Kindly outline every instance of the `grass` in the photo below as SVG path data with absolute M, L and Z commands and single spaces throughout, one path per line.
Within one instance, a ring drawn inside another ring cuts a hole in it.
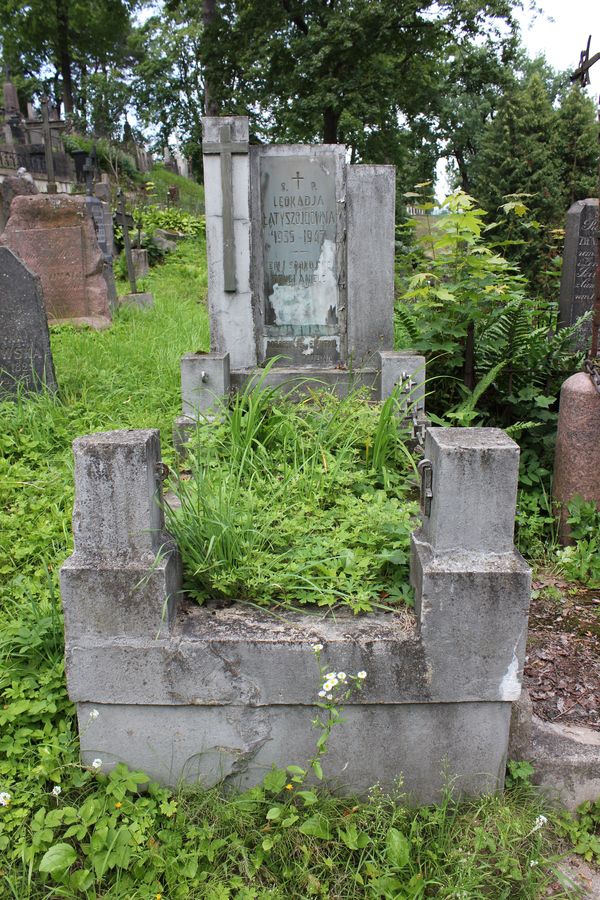
M 1 404 L 0 462 L 0 896 L 18 900 L 86 897 L 116 900 L 328 897 L 333 898 L 542 898 L 555 867 L 554 840 L 548 824 L 539 828 L 540 802 L 523 788 L 462 805 L 447 797 L 438 805 L 409 810 L 401 797 L 385 797 L 375 789 L 367 800 L 337 799 L 318 789 L 302 792 L 287 789 L 289 771 L 269 772 L 263 786 L 241 795 L 204 790 L 172 791 L 148 784 L 145 775 L 118 767 L 110 773 L 80 767 L 74 712 L 65 690 L 58 568 L 71 549 L 70 519 L 73 489 L 71 442 L 77 435 L 115 428 L 160 427 L 166 460 L 172 459 L 171 424 L 179 409 L 179 359 L 183 352 L 208 348 L 203 247 L 188 241 L 148 278 L 148 286 L 156 297 L 154 310 L 120 310 L 110 331 L 96 333 L 63 327 L 52 330 L 52 345 L 60 391 L 57 397 L 42 395 Z M 304 457 L 307 471 L 321 478 L 319 456 L 309 450 Z M 340 446 L 347 446 L 348 436 L 331 415 Z M 390 451 L 381 440 L 378 463 Z M 248 424 L 240 414 L 236 426 L 240 433 Z
M 196 433 L 190 456 L 191 479 L 181 480 L 174 485 L 182 506 L 169 512 L 168 524 L 181 549 L 188 592 L 201 602 L 218 596 L 239 599 L 263 605 L 348 606 L 356 613 L 411 600 L 407 576 L 411 537 L 419 507 L 409 494 L 414 492 L 416 467 L 402 439 L 408 436 L 397 423 L 396 397 L 371 408 L 360 393 L 341 400 L 324 393 L 314 393 L 306 403 L 293 403 L 271 388 L 257 386 L 237 396 L 230 406 L 223 409 L 216 423 L 202 422 Z
M 174 186 L 178 188 L 179 196 L 177 207 L 196 216 L 204 214 L 204 187 L 195 181 L 176 174 L 160 165 L 155 165 L 147 177 L 154 185 L 154 193 L 159 203 L 164 206 L 169 205 L 168 194 L 168 188 Z

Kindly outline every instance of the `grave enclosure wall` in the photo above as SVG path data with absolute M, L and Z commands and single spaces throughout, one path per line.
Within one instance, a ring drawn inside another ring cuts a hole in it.
M 210 785 L 220 781 L 243 788 L 260 782 L 271 765 L 308 764 L 317 737 L 311 726 L 319 683 L 312 644 L 323 643 L 323 662 L 336 670 L 368 672 L 364 690 L 348 702 L 344 724 L 333 735 L 323 771 L 331 786 L 342 793 L 366 792 L 375 781 L 389 789 L 401 775 L 412 801 L 423 803 L 438 799 L 446 778 L 452 778 L 457 793 L 476 794 L 502 787 L 512 702 L 520 693 L 531 573 L 512 545 L 519 448 L 497 429 L 431 429 L 427 432 L 426 452 L 432 463 L 432 506 L 421 530 L 413 536 L 412 576 L 417 596 L 416 622 L 407 613 L 328 618 L 307 614 L 272 615 L 237 605 L 224 609 L 199 608 L 181 596 L 181 570 L 177 551 L 164 534 L 160 504 L 160 449 L 157 431 L 112 432 L 77 439 L 74 444 L 76 483 L 74 518 L 75 551 L 62 568 L 61 582 L 66 634 L 66 664 L 69 693 L 78 710 L 83 762 L 99 757 L 107 769 L 122 761 L 169 785 L 182 780 Z

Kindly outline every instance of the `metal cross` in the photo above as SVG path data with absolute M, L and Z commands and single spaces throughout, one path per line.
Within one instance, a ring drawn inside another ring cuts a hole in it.
M 590 374 L 595 385 L 598 390 L 598 379 L 594 380 L 592 372 L 595 369 L 597 377 L 600 370 L 600 365 L 597 360 L 600 348 L 600 228 L 597 233 L 597 248 L 596 293 L 593 310 L 592 335 L 591 348 L 586 362 L 589 366 Z M 570 78 L 571 82 L 579 81 L 582 88 L 590 84 L 589 70 L 596 62 L 600 61 L 600 52 L 590 58 L 591 34 L 585 50 L 581 52 L 579 66 Z M 598 118 L 600 122 L 600 104 L 598 110 Z
M 219 142 L 204 142 L 202 146 L 203 154 L 216 154 L 220 155 L 222 198 L 223 248 L 223 263 L 224 291 L 229 292 L 236 292 L 235 252 L 233 208 L 232 154 L 248 154 L 248 142 L 234 142 L 231 138 L 231 124 L 222 124 L 219 131 Z
M 300 181 L 305 179 L 304 178 L 304 177 L 300 175 L 299 171 L 297 171 L 295 176 L 291 179 L 295 181 L 296 181 L 298 190 L 300 187 Z

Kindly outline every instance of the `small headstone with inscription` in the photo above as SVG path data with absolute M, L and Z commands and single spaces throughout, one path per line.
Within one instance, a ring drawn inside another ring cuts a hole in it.
M 110 300 L 107 285 L 103 276 L 104 260 L 91 214 L 87 207 L 86 198 L 81 196 L 50 195 L 41 194 L 31 197 L 15 197 L 11 205 L 10 216 L 0 242 L 14 251 L 41 280 L 48 321 L 87 325 L 99 329 L 107 327 L 111 324 Z
M 44 309 L 40 279 L 32 273 L 8 247 L 0 247 L 0 399 L 5 399 L 21 390 L 28 392 L 40 391 L 45 387 L 54 391 L 56 387 L 46 316 Z
M 596 286 L 596 272 L 598 264 L 598 244 L 597 235 L 599 227 L 599 200 L 591 198 L 575 202 L 570 208 L 567 215 L 564 255 L 560 291 L 560 327 L 566 327 L 575 323 L 580 317 L 593 308 Z M 576 340 L 577 349 L 588 350 L 591 338 L 591 321 L 587 321 L 584 325 Z

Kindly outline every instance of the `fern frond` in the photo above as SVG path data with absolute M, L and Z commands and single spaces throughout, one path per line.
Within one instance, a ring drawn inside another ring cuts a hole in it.
M 394 310 L 395 323 L 404 333 L 403 337 L 408 339 L 409 344 L 414 344 L 419 341 L 420 335 L 416 317 L 408 307 L 408 306 L 402 303 L 397 303 Z

